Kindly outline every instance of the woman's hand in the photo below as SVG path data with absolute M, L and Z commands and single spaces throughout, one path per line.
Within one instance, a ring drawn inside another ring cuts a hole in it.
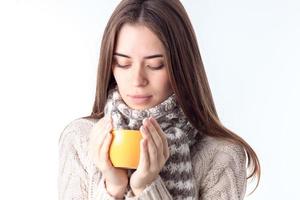
M 90 133 L 89 147 L 88 154 L 91 159 L 101 172 L 102 176 L 103 176 L 105 181 L 106 189 L 112 196 L 119 198 L 123 198 L 125 192 L 128 184 L 128 179 L 127 170 L 123 169 L 115 168 L 112 164 L 109 158 L 109 150 L 112 139 L 112 134 L 110 133 L 112 129 L 112 121 L 110 116 L 102 118 L 95 124 Z
M 154 118 L 150 117 L 149 119 L 144 119 L 143 124 L 140 129 L 143 138 L 140 144 L 140 160 L 138 166 L 136 170 L 132 175 L 130 179 L 130 186 L 134 194 L 137 196 L 144 190 L 146 186 L 154 181 L 165 164 L 165 163 L 169 157 L 169 150 L 166 137 L 164 133 L 157 122 Z

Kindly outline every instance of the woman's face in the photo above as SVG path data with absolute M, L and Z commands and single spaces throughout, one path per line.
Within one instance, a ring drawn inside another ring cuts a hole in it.
M 165 51 L 163 45 L 155 34 L 146 27 L 141 25 L 124 24 L 122 27 L 118 35 L 117 42 L 113 57 L 114 62 L 112 68 L 114 77 L 117 83 L 120 94 L 125 103 L 131 108 L 141 110 L 155 106 L 163 101 L 172 94 L 171 85 L 168 76 L 166 62 Z

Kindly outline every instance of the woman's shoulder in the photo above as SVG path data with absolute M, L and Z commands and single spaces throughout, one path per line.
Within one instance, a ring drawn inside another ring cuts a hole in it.
M 214 156 L 219 153 L 225 153 L 230 155 L 233 156 L 237 154 L 245 154 L 244 149 L 241 145 L 228 140 L 222 138 L 218 138 L 209 136 L 205 136 L 195 144 L 196 150 L 198 153 L 203 154 L 209 154 L 212 156 Z
M 60 145 L 68 143 L 75 143 L 76 141 L 81 143 L 88 140 L 88 136 L 90 131 L 93 126 L 93 125 L 99 120 L 95 119 L 78 118 L 71 121 L 65 126 L 60 134 L 59 141 L 59 143 Z
M 223 139 L 209 136 L 205 136 L 200 140 L 193 146 L 191 154 L 193 158 L 193 164 L 196 171 L 198 170 L 200 171 L 195 173 L 201 174 L 208 170 L 212 168 L 219 168 L 225 167 L 229 165 L 235 165 L 235 167 L 239 167 L 242 170 L 245 166 L 246 160 L 246 156 L 244 148 L 240 145 L 230 141 Z

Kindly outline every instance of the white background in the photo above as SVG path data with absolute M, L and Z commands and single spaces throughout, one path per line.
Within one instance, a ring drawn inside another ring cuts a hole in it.
M 97 64 L 102 33 L 110 15 L 119 1 L 39 0 L 15 0 L 5 1 L 0 2 L 0 121 L 0 155 L 1 162 L 0 177 L 1 199 L 57 199 L 58 138 L 64 127 L 71 121 L 77 118 L 88 115 L 91 111 L 94 99 Z M 220 118 L 224 125 L 241 135 L 256 151 L 260 159 L 262 167 L 261 184 L 254 194 L 246 199 L 252 200 L 279 199 L 294 199 L 298 198 L 300 165 L 299 158 L 299 121 L 300 83 L 299 79 L 300 55 L 300 3 L 295 0 L 253 0 L 249 1 L 233 0 L 182 0 L 183 4 L 188 12 L 197 35 L 202 57 Z

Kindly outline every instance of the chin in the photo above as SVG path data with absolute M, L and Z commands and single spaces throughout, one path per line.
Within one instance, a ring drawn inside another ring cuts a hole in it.
M 146 104 L 141 104 L 139 105 L 135 104 L 131 104 L 125 103 L 132 109 L 139 110 L 143 110 L 151 108 L 156 106 L 158 104 L 152 103 L 154 102 L 150 102 Z
M 131 108 L 132 109 L 139 110 L 143 110 L 156 106 L 157 102 L 153 99 L 153 95 L 152 97 L 149 101 L 145 102 L 135 102 L 131 100 L 133 99 L 131 99 L 127 97 L 126 97 L 123 99 L 127 106 Z

